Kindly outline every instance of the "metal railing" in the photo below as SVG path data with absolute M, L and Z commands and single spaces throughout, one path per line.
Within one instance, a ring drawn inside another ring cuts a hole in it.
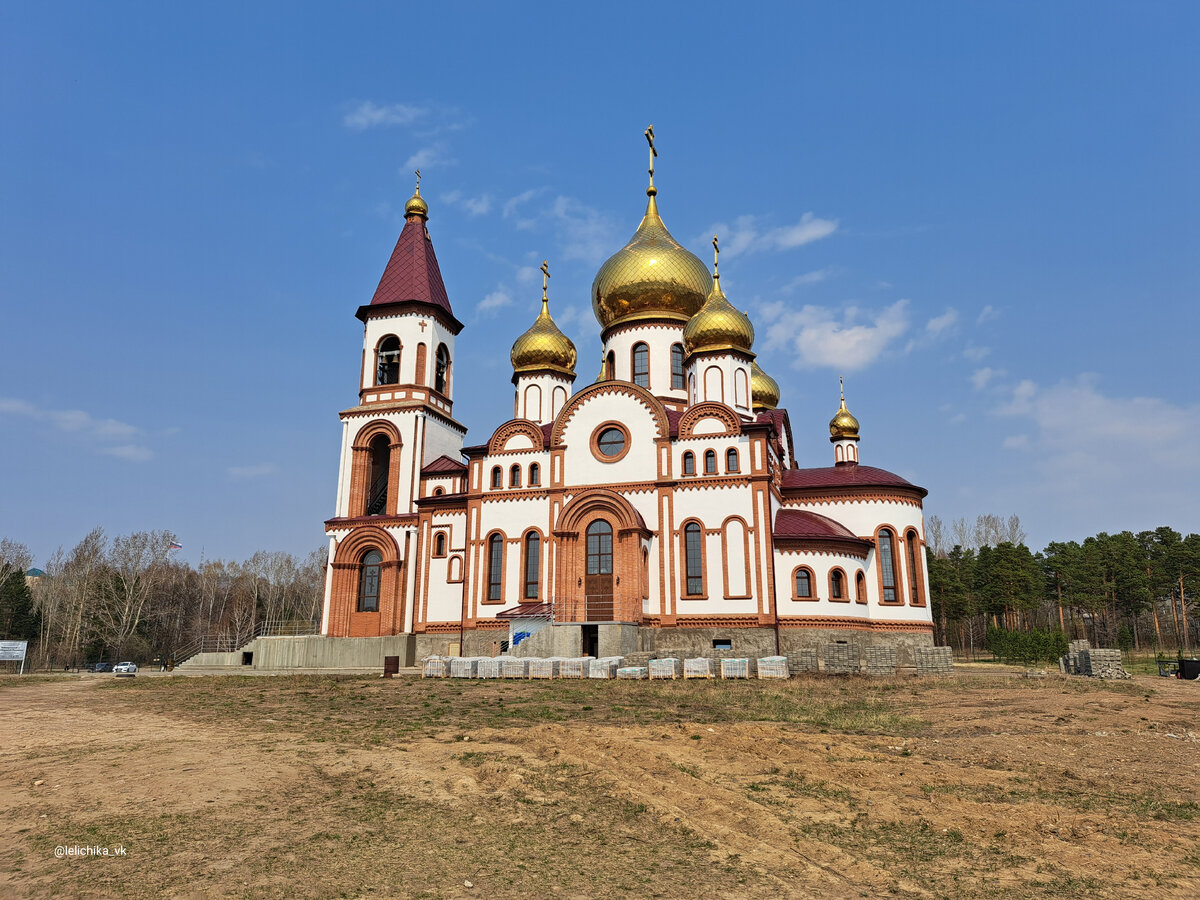
M 235 652 L 254 640 L 264 637 L 295 636 L 307 636 L 319 633 L 319 625 L 315 623 L 288 621 L 290 622 L 260 622 L 255 628 L 243 635 L 238 633 L 207 636 L 196 641 L 174 654 L 175 665 L 179 665 L 187 659 L 200 653 L 217 652 Z
M 587 622 L 608 623 L 639 623 L 643 616 L 644 599 L 635 596 L 578 594 L 551 600 L 552 620 L 556 623 L 583 623 Z

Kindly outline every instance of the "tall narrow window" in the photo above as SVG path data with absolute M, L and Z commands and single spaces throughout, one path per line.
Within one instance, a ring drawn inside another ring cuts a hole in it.
M 726 469 L 728 473 L 735 473 L 739 471 L 739 461 L 737 449 L 732 448 L 727 451 L 726 458 Z
M 880 530 L 878 540 L 879 562 L 881 571 L 883 588 L 883 603 L 893 603 L 897 601 L 897 576 L 894 555 L 894 534 L 887 528 Z
M 704 468 L 705 474 L 716 474 L 717 472 L 716 453 L 712 450 L 705 451 L 704 460 Z
M 379 591 L 382 556 L 377 550 L 370 550 L 362 558 L 360 565 L 360 571 L 357 612 L 377 612 L 379 607 Z
M 613 562 L 612 527 L 606 520 L 598 519 L 590 524 L 587 529 L 587 575 L 611 575 L 613 570 Z
M 857 603 L 863 604 L 867 603 L 866 584 L 866 579 L 864 574 L 861 570 L 856 573 L 856 595 L 855 599 Z
M 685 543 L 686 593 L 691 596 L 702 596 L 704 591 L 702 540 L 702 532 L 699 524 L 692 522 L 684 528 Z
M 677 343 L 672 345 L 671 350 L 671 354 L 672 390 L 681 390 L 685 389 L 684 357 L 684 349 L 682 344 Z
M 435 534 L 434 543 L 434 557 L 442 557 L 446 555 L 446 536 L 444 532 L 439 531 Z
M 377 363 L 376 384 L 380 385 L 395 384 L 399 382 L 399 370 L 401 345 L 398 338 L 394 336 L 387 336 L 379 345 L 377 355 Z
M 510 487 L 515 488 L 521 487 L 521 467 L 518 465 L 513 465 L 510 469 Z
M 910 595 L 910 601 L 912 605 L 923 605 L 922 591 L 923 581 L 919 568 L 920 542 L 917 534 L 914 530 L 910 530 L 905 533 L 905 542 L 908 562 L 907 571 Z
M 449 352 L 445 344 L 440 344 L 436 352 L 435 381 L 434 386 L 436 391 L 443 394 L 448 394 L 448 384 L 450 361 Z
M 615 353 L 611 351 L 607 354 L 606 367 L 606 379 L 611 380 L 616 378 L 615 365 Z
M 682 459 L 683 475 L 694 475 L 696 470 L 695 467 L 695 459 L 694 455 L 691 451 L 687 451 L 683 455 Z
M 632 349 L 632 379 L 635 384 L 644 387 L 649 387 L 649 352 L 648 345 L 644 343 L 636 343 Z
M 796 569 L 794 575 L 795 597 L 803 599 L 807 599 L 812 597 L 812 576 L 809 569 L 802 567 Z
M 371 516 L 386 514 L 390 460 L 390 439 L 384 435 L 378 435 L 370 441 L 371 476 L 366 511 L 366 515 Z
M 503 560 L 503 537 L 498 534 L 493 534 L 488 540 L 488 601 L 499 601 L 503 599 L 502 592 Z
M 845 599 L 845 577 L 843 572 L 839 569 L 834 569 L 830 575 L 830 597 L 834 600 L 840 600 Z
M 503 476 L 502 469 L 498 466 L 492 468 L 491 479 L 491 487 L 494 489 L 503 488 Z
M 525 539 L 524 590 L 523 594 L 525 599 L 537 599 L 539 591 L 540 549 L 540 538 L 536 533 L 530 532 Z
M 538 463 L 533 463 L 530 465 L 529 476 L 529 486 L 540 486 L 540 467 Z

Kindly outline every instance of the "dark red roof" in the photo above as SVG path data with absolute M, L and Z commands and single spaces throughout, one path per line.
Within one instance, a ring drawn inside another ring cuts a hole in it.
M 422 468 L 422 474 L 453 473 L 461 472 L 467 468 L 466 464 L 458 460 L 456 460 L 446 455 L 442 455 L 429 464 Z
M 836 537 L 857 539 L 856 535 L 840 523 L 826 516 L 814 512 L 790 509 L 782 509 L 777 512 L 773 531 L 774 537 L 813 538 Z
M 496 618 L 503 619 L 530 618 L 552 618 L 552 606 L 548 603 L 522 603 L 515 607 L 504 610 L 496 614 Z
M 685 411 L 679 410 L 668 407 L 664 407 L 664 411 L 668 419 L 669 427 L 669 437 L 673 438 L 677 438 L 679 433 L 679 423 Z
M 541 429 L 543 437 L 544 446 L 547 447 L 551 446 L 551 441 L 554 424 L 555 423 L 551 422 L 541 426 Z
M 829 467 L 785 470 L 783 474 L 783 489 L 810 489 L 882 486 L 904 488 L 918 492 L 923 498 L 927 491 L 888 471 L 873 467 L 854 464 L 845 464 Z
M 453 316 L 452 310 L 434 250 L 422 216 L 409 215 L 400 235 L 371 302 L 371 306 L 407 301 L 415 301 L 438 307 Z

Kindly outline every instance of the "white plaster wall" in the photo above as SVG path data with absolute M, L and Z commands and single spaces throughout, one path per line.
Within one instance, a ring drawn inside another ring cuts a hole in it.
M 654 418 L 641 400 L 625 395 L 604 394 L 590 398 L 575 410 L 563 434 L 563 441 L 566 445 L 564 484 L 597 484 L 655 480 L 657 476 L 655 445 L 657 430 Z M 599 425 L 609 421 L 617 421 L 626 427 L 630 435 L 630 448 L 623 458 L 615 462 L 602 462 L 592 455 L 591 436 Z
M 746 552 L 750 552 L 749 578 L 745 591 L 750 597 L 726 599 L 722 552 L 722 533 L 705 536 L 706 587 L 707 599 L 703 601 L 679 599 L 678 613 L 690 615 L 711 615 L 757 613 L 759 604 L 753 556 L 755 548 L 753 493 L 748 485 L 719 486 L 715 480 L 705 484 L 702 476 L 692 486 L 677 486 L 674 495 L 674 528 L 681 533 L 685 522 L 690 519 L 697 519 L 706 530 L 721 529 L 730 517 L 739 517 L 745 524 L 747 533 Z M 677 596 L 682 598 L 685 592 L 686 576 L 681 538 L 674 538 L 678 564 L 675 578 Z M 729 564 L 740 571 L 745 568 L 742 545 L 729 547 Z
M 675 440 L 672 445 L 672 470 L 676 479 L 704 478 L 704 455 L 707 450 L 713 450 L 717 456 L 717 475 L 729 474 L 746 475 L 751 471 L 751 440 L 743 435 L 732 436 L 726 435 L 703 435 L 684 439 Z M 695 476 L 684 476 L 683 459 L 684 453 L 691 451 L 695 458 Z M 738 471 L 732 474 L 727 471 L 727 453 L 728 449 L 738 449 Z
M 572 380 L 559 373 L 538 373 L 522 374 L 518 377 L 516 389 L 516 417 L 529 419 L 543 425 L 551 423 L 572 391 Z M 541 391 L 540 403 L 527 403 L 529 386 L 535 386 Z M 563 389 L 555 395 L 555 386 Z
M 438 419 L 431 416 L 426 416 L 425 441 L 424 451 L 422 459 L 422 466 L 426 465 L 444 455 L 459 462 L 462 458 L 463 433 Z
M 670 351 L 672 344 L 682 343 L 683 324 L 648 323 L 644 325 L 631 326 L 610 337 L 603 347 L 605 360 L 610 349 L 615 355 L 615 375 L 618 380 L 632 381 L 632 348 L 635 343 L 644 342 L 649 346 L 650 366 L 650 383 L 648 389 L 657 396 L 686 399 L 686 389 L 672 390 L 671 385 L 671 364 Z
M 546 451 L 517 451 L 493 454 L 486 456 L 483 461 L 483 490 L 488 493 L 505 493 L 509 491 L 511 467 L 515 464 L 521 466 L 521 490 L 529 489 L 529 468 L 532 463 L 538 463 L 540 468 L 540 484 L 531 489 L 544 489 L 549 485 L 550 475 L 550 453 Z M 499 489 L 492 488 L 492 469 L 499 465 L 503 474 L 503 487 Z
M 739 355 L 720 353 L 696 356 L 691 358 L 685 371 L 690 376 L 694 376 L 697 395 L 695 402 L 710 401 L 722 402 L 734 409 L 741 415 L 749 416 L 751 413 L 749 393 L 739 399 L 744 400 L 740 404 L 735 402 L 735 373 L 740 371 L 749 385 L 749 363 Z M 721 372 L 719 380 L 713 377 L 715 373 L 708 372 L 711 367 Z M 719 382 L 721 390 L 717 391 L 714 386 Z

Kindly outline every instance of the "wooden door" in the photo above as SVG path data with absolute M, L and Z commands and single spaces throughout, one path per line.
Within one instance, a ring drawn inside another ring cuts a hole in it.
M 588 526 L 586 534 L 587 552 L 585 582 L 585 621 L 612 621 L 614 612 L 613 607 L 613 528 L 606 520 L 597 519 Z

